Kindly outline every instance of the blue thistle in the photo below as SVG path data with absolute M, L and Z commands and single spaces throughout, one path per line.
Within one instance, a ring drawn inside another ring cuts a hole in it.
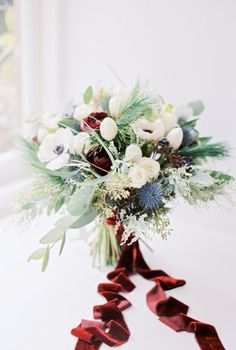
M 164 196 L 162 185 L 158 182 L 154 182 L 152 183 L 148 183 L 138 190 L 138 195 L 141 206 L 145 209 L 153 210 L 160 206 L 162 204 L 162 200 Z

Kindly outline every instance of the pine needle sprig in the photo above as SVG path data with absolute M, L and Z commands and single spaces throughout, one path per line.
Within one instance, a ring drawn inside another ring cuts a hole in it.
M 209 157 L 222 158 L 229 157 L 230 155 L 230 147 L 225 143 L 217 143 L 207 144 L 201 143 L 203 144 L 192 145 L 194 146 L 185 147 L 177 152 L 182 156 L 192 156 L 192 158 L 204 158 Z
M 120 113 L 120 118 L 117 122 L 117 124 L 119 128 L 123 128 L 131 124 L 138 118 L 148 111 L 155 105 L 157 104 L 157 100 L 152 96 L 145 93 L 141 86 L 140 82 L 137 82 L 134 87 L 130 95 L 130 96 L 126 102 L 121 108 Z

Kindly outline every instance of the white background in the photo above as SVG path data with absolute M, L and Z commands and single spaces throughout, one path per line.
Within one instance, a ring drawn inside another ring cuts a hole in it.
M 51 111 L 60 111 L 71 97 L 80 98 L 82 92 L 88 85 L 101 81 L 114 84 L 116 80 L 105 64 L 110 64 L 129 86 L 139 77 L 144 81 L 149 80 L 151 88 L 163 95 L 166 101 L 181 104 L 200 98 L 205 102 L 206 109 L 201 118 L 200 127 L 203 134 L 215 136 L 218 140 L 228 140 L 235 148 L 236 56 L 235 42 L 236 30 L 236 0 L 121 0 L 117 1 L 105 0 L 20 0 L 19 5 L 20 16 L 19 23 L 21 86 L 20 90 L 22 114 Z M 28 233 L 20 234 L 16 228 L 1 225 L 0 274 L 2 286 L 0 292 L 1 311 L 0 318 L 1 331 L 0 348 L 6 350 L 31 349 L 58 350 L 73 349 L 74 340 L 68 332 L 82 318 L 91 317 L 92 304 L 104 302 L 96 293 L 96 284 L 105 279 L 104 274 L 91 268 L 86 249 L 75 243 L 70 243 L 61 259 L 52 259 L 48 272 L 41 275 L 38 264 L 26 264 L 25 259 L 36 246 L 39 235 L 45 233 L 48 224 L 43 218 L 38 228 L 32 228 Z M 156 255 L 148 255 L 153 267 L 162 268 L 174 276 L 186 278 L 187 286 L 169 293 L 191 305 L 191 316 L 215 324 L 227 349 L 234 350 L 236 346 L 233 326 L 235 310 L 234 298 L 236 287 L 232 280 L 235 264 L 235 211 L 228 212 L 217 208 L 200 212 L 181 206 L 175 212 L 174 233 L 167 243 L 155 241 Z M 160 324 L 144 305 L 144 292 L 151 288 L 150 283 L 137 278 L 138 289 L 127 298 L 135 302 L 134 308 L 127 310 L 126 316 L 133 335 L 131 341 L 123 349 L 140 349 L 146 347 L 150 350 L 198 349 L 191 334 L 177 334 Z M 235 157 L 224 165 L 235 173 Z M 10 179 L 14 180 L 15 169 L 12 162 Z M 10 181 L 7 186 L 13 188 Z

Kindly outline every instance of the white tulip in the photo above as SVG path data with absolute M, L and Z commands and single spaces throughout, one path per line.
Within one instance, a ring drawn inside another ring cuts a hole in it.
M 100 133 L 103 139 L 107 140 L 105 141 L 110 141 L 114 139 L 116 136 L 118 132 L 118 128 L 116 123 L 112 118 L 108 117 L 107 117 L 101 122 L 100 127 Z
M 74 136 L 73 135 L 71 141 L 69 150 L 71 154 L 82 154 L 84 151 L 85 155 L 88 151 L 90 147 L 90 138 L 88 133 L 86 132 L 81 132 Z
M 125 160 L 129 162 L 136 163 L 141 160 L 142 156 L 142 152 L 139 146 L 135 144 L 131 144 L 126 148 L 125 155 Z
M 166 104 L 162 106 L 160 113 L 161 120 L 163 121 L 165 128 L 165 135 L 171 130 L 175 127 L 177 126 L 177 119 L 176 110 L 174 106 L 170 104 Z
M 157 119 L 156 121 L 152 122 L 144 118 L 139 118 L 133 123 L 132 127 L 136 135 L 142 139 L 150 141 L 160 141 L 164 136 L 164 134 L 165 130 L 164 125 L 161 119 Z
M 128 175 L 131 181 L 132 187 L 136 188 L 140 188 L 146 184 L 148 180 L 148 176 L 146 171 L 143 167 L 139 165 L 136 165 L 131 168 L 130 169 Z
M 171 148 L 172 146 L 174 150 L 177 150 L 180 146 L 183 140 L 183 132 L 182 128 L 178 127 L 177 127 L 173 129 L 167 134 L 166 138 L 170 144 Z
M 151 158 L 145 157 L 143 157 L 138 163 L 138 165 L 145 169 L 146 173 L 148 177 L 148 179 L 157 178 L 159 174 L 160 170 L 160 166 L 159 162 L 158 162 Z
M 39 148 L 38 157 L 41 162 L 47 163 L 46 167 L 52 170 L 55 170 L 60 168 L 67 164 L 70 158 L 68 153 L 71 141 L 72 136 L 73 136 L 70 130 L 61 128 L 54 133 L 51 133 L 45 136 Z

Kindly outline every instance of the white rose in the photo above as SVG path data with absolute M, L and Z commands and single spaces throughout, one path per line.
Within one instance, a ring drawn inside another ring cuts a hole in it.
M 136 165 L 131 168 L 130 169 L 128 174 L 131 181 L 132 187 L 136 188 L 140 188 L 146 184 L 148 180 L 148 176 L 146 171 L 143 167 L 139 165 Z
M 118 132 L 118 128 L 116 123 L 112 118 L 108 117 L 107 117 L 101 122 L 100 127 L 100 133 L 103 139 L 107 140 L 105 141 L 110 141 L 114 139 L 116 136 Z
M 63 129 L 61 128 L 54 133 L 49 134 L 45 136 L 39 148 L 38 155 L 39 161 L 47 163 L 47 168 L 53 170 L 59 169 L 68 163 L 70 157 L 68 153 L 71 141 L 72 133 L 67 129 Z
M 93 112 L 92 108 L 90 108 L 92 107 L 86 104 L 81 104 L 79 105 L 75 108 L 75 109 L 74 113 L 73 118 L 80 121 L 84 118 L 88 116 L 91 112 Z
M 74 136 L 72 136 L 73 138 L 71 141 L 69 150 L 71 154 L 82 154 L 82 152 L 87 153 L 89 148 L 90 148 L 90 138 L 88 133 L 84 132 L 81 132 Z
M 148 177 L 148 179 L 157 178 L 159 174 L 160 170 L 160 166 L 159 162 L 158 162 L 151 158 L 145 157 L 144 157 L 138 162 L 138 166 L 140 166 L 145 169 L 146 173 Z
M 153 122 L 149 121 L 144 118 L 139 118 L 141 119 L 137 119 L 133 124 L 132 127 L 136 135 L 141 138 L 145 140 L 152 141 L 160 141 L 164 136 L 164 134 L 165 130 L 164 125 L 161 119 L 157 119 L 157 120 Z
M 183 132 L 182 128 L 178 127 L 173 129 L 167 134 L 166 138 L 168 142 L 169 142 L 171 147 L 175 150 L 177 150 L 180 146 L 183 140 Z
M 125 160 L 129 162 L 136 163 L 141 160 L 142 156 L 142 152 L 139 146 L 135 144 L 131 144 L 126 148 L 125 155 Z

